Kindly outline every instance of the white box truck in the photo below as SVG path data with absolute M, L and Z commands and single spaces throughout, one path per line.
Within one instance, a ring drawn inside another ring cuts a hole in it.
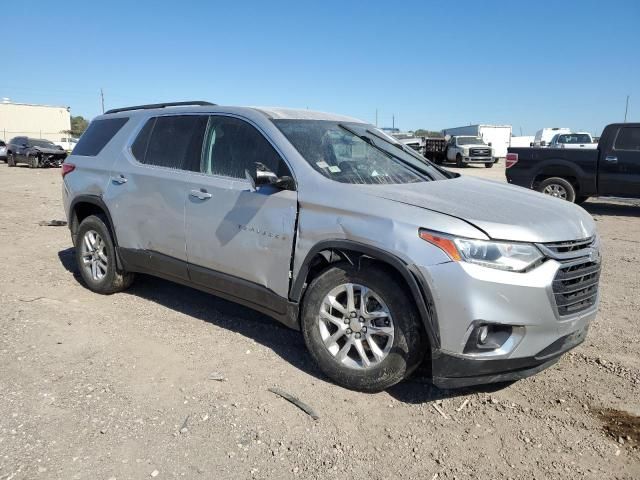
M 505 158 L 509 147 L 512 133 L 512 126 L 508 125 L 493 125 L 480 124 L 451 128 L 442 130 L 443 135 L 456 136 L 472 136 L 482 138 L 485 143 L 493 148 L 495 157 L 500 158 Z

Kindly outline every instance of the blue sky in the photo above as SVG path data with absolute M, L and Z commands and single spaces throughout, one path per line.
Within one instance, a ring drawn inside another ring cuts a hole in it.
M 100 113 L 99 89 L 104 87 L 106 107 L 200 98 L 221 104 L 301 107 L 347 114 L 374 122 L 377 108 L 380 126 L 391 126 L 393 114 L 401 129 L 438 129 L 474 123 L 513 124 L 514 133 L 532 134 L 544 126 L 562 126 L 599 133 L 605 124 L 623 119 L 626 95 L 631 95 L 630 119 L 640 122 L 640 2 L 636 1 L 429 1 L 242 1 L 117 1 L 47 2 L 4 0 L 4 72 L 0 79 L 0 96 L 22 102 L 70 105 L 73 114 L 92 117 Z

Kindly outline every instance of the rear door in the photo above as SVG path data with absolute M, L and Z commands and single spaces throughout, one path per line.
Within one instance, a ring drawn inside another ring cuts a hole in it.
M 599 167 L 599 194 L 603 195 L 627 197 L 640 197 L 640 126 L 620 126 L 617 132 L 613 132 L 613 141 L 601 146 L 601 157 Z
M 199 171 L 203 138 L 207 122 L 207 115 L 166 115 L 151 118 L 144 124 L 132 144 L 114 165 L 110 184 L 105 195 L 105 200 L 109 206 L 123 258 L 135 267 L 180 279 L 188 279 L 184 223 L 187 194 L 192 177 Z
M 203 150 L 202 175 L 191 186 L 186 208 L 186 235 L 190 274 L 192 281 L 234 296 L 257 302 L 270 310 L 281 311 L 289 289 L 289 273 L 295 233 L 297 209 L 297 193 L 264 185 L 254 192 L 245 176 L 245 169 L 256 172 L 255 162 L 261 162 L 279 176 L 292 175 L 288 167 L 271 143 L 255 126 L 240 118 L 214 114 L 210 119 Z

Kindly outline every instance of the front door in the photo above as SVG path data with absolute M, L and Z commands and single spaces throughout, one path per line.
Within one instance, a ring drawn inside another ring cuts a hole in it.
M 250 301 L 268 309 L 282 313 L 289 289 L 289 276 L 297 216 L 297 195 L 295 191 L 262 186 L 253 192 L 250 182 L 245 179 L 245 169 L 255 171 L 255 162 L 261 162 L 279 176 L 291 175 L 288 167 L 265 136 L 252 125 L 241 119 L 230 116 L 217 115 L 210 117 L 204 144 L 201 170 L 203 174 L 192 184 L 186 207 L 186 229 L 187 253 L 191 280 L 215 290 Z
M 621 126 L 611 144 L 602 147 L 599 169 L 599 194 L 624 197 L 640 197 L 640 126 Z
M 134 268 L 150 269 L 156 273 L 180 279 L 188 279 L 184 222 L 187 194 L 191 179 L 199 172 L 203 138 L 208 118 L 204 115 L 168 115 L 150 118 L 137 136 L 130 150 L 115 163 L 105 197 L 116 228 L 116 234 L 123 259 Z

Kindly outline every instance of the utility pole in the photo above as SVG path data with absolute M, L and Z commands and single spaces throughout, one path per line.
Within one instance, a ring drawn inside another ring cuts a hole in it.
M 395 129 L 395 116 L 393 113 L 392 118 L 392 129 L 396 130 Z
M 378 110 L 376 107 L 375 114 L 375 126 L 378 127 Z
M 104 115 L 105 110 L 104 105 L 104 93 L 102 87 L 100 90 L 101 100 L 102 112 Z
M 624 119 L 624 123 L 628 122 L 627 121 L 627 118 L 629 102 L 629 95 L 627 95 L 626 100 L 625 114 Z

